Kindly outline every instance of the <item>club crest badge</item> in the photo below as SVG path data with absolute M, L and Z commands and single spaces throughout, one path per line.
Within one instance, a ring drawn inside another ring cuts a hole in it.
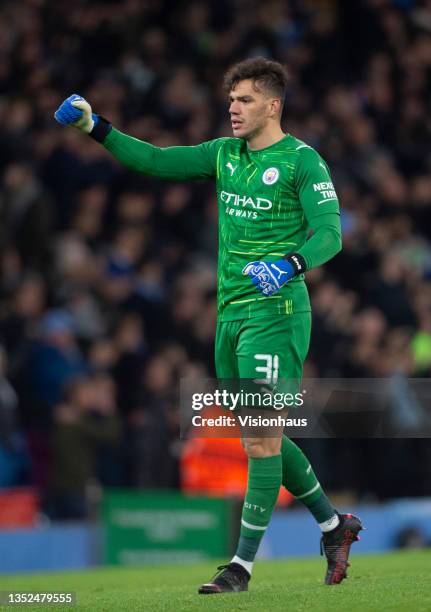
M 275 183 L 278 180 L 279 176 L 279 170 L 274 167 L 273 167 L 266 169 L 262 176 L 262 181 L 267 185 L 271 185 Z

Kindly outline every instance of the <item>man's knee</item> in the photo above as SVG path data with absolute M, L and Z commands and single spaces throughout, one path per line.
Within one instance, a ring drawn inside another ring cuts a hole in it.
M 281 449 L 281 437 L 277 438 L 242 438 L 241 442 L 248 457 L 255 458 L 263 458 L 279 454 Z

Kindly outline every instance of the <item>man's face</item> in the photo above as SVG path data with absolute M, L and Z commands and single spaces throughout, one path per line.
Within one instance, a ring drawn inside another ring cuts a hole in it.
M 267 125 L 270 118 L 274 116 L 274 98 L 267 95 L 260 91 L 256 91 L 250 78 L 238 82 L 229 95 L 230 106 L 229 110 L 234 137 L 249 139 L 263 131 Z

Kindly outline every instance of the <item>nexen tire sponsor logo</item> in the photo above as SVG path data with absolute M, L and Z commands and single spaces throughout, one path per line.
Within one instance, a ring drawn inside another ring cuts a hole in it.
M 229 193 L 224 191 L 222 191 L 220 195 L 222 202 L 236 206 L 244 207 L 249 206 L 252 208 L 262 210 L 267 210 L 271 209 L 273 204 L 270 200 L 263 198 L 256 198 L 255 200 L 249 196 L 242 196 L 238 194 Z
M 313 184 L 313 188 L 314 192 L 318 192 L 323 199 L 316 203 L 320 204 L 337 199 L 337 195 L 332 182 L 328 181 L 329 182 L 322 182 Z

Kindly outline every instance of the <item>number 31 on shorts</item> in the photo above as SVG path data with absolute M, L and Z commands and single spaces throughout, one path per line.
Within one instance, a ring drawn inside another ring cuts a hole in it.
M 257 361 L 261 363 L 255 367 L 256 372 L 264 374 L 265 378 L 255 381 L 264 384 L 274 384 L 278 381 L 279 365 L 279 355 L 263 354 L 255 354 L 254 357 Z

